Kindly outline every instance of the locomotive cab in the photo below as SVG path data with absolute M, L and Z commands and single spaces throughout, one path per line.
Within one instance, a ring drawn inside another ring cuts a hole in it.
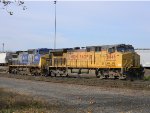
M 133 46 L 131 45 L 120 45 L 116 47 L 116 52 L 117 50 L 118 54 L 120 53 L 122 58 L 121 59 L 122 63 L 121 67 L 124 68 L 132 68 L 130 67 L 135 68 L 139 68 L 140 66 L 140 57 L 134 50 Z
M 111 60 L 113 56 L 115 57 L 114 60 L 116 61 L 115 65 L 116 63 L 116 67 L 121 68 L 132 68 L 130 67 L 134 68 L 132 67 L 137 68 L 139 68 L 140 64 L 140 57 L 134 50 L 133 46 L 131 45 L 119 44 L 121 45 L 111 46 L 113 47 L 108 47 L 108 53 L 107 53 L 109 57 L 108 58 L 107 60 L 111 61 Z

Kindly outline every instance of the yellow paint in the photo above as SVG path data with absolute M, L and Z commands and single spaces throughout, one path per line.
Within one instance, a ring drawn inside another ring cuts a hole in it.
M 84 51 L 74 51 L 76 52 L 71 52 L 63 53 L 62 56 L 56 56 L 52 55 L 52 67 L 65 67 L 82 68 L 128 68 L 132 67 L 135 68 L 140 67 L 140 58 L 138 54 L 137 53 L 125 52 L 118 52 L 110 53 L 106 51 L 95 52 L 95 51 L 88 52 Z M 65 63 L 61 63 L 61 59 L 66 59 Z M 55 61 L 56 59 L 57 61 L 57 62 Z
M 41 68 L 45 67 L 49 65 L 49 62 L 46 60 L 49 59 L 49 54 L 47 54 L 45 55 L 40 58 L 39 67 Z

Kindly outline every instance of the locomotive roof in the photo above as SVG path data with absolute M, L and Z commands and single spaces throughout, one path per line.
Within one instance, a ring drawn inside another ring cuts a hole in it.
M 78 47 L 70 48 L 56 49 L 50 50 L 51 53 L 63 52 L 67 52 L 68 50 L 68 52 L 77 51 L 81 52 L 82 51 L 87 51 L 87 49 L 89 49 L 93 51 L 94 50 L 96 49 L 94 48 L 99 48 L 105 50 L 106 49 L 116 47 L 114 48 L 119 47 L 126 47 L 126 48 L 130 47 L 134 48 L 133 47 L 132 45 L 120 44 L 116 44 L 114 45 L 108 45 L 94 46 L 86 46 L 86 48 L 82 47 L 83 48 Z
M 28 49 L 28 51 L 35 51 L 37 49 Z
M 60 52 L 67 52 L 68 50 L 72 50 L 72 48 L 64 48 L 62 49 L 56 49 L 50 50 L 51 53 Z
M 88 46 L 85 48 L 92 48 L 99 47 L 103 49 L 106 49 L 114 47 L 124 46 L 129 47 L 134 47 L 132 45 L 120 44 L 116 44 L 114 45 L 108 45 L 96 46 Z
M 25 53 L 28 51 L 16 51 L 16 54 Z

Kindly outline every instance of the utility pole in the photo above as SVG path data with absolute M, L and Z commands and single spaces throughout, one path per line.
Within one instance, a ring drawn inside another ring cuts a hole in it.
M 4 52 L 4 43 L 2 43 L 2 52 Z
M 54 49 L 56 49 L 56 1 L 54 1 L 55 7 L 55 31 L 54 44 Z

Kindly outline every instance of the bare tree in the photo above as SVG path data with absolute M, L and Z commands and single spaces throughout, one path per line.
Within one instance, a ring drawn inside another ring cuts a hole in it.
M 28 8 L 24 5 L 24 1 L 22 0 L 0 0 L 0 3 L 3 5 L 1 9 L 3 9 L 7 11 L 10 15 L 13 15 L 13 11 L 8 10 L 8 6 L 10 6 L 12 4 L 16 4 L 18 6 L 22 7 L 23 10 L 26 10 Z

